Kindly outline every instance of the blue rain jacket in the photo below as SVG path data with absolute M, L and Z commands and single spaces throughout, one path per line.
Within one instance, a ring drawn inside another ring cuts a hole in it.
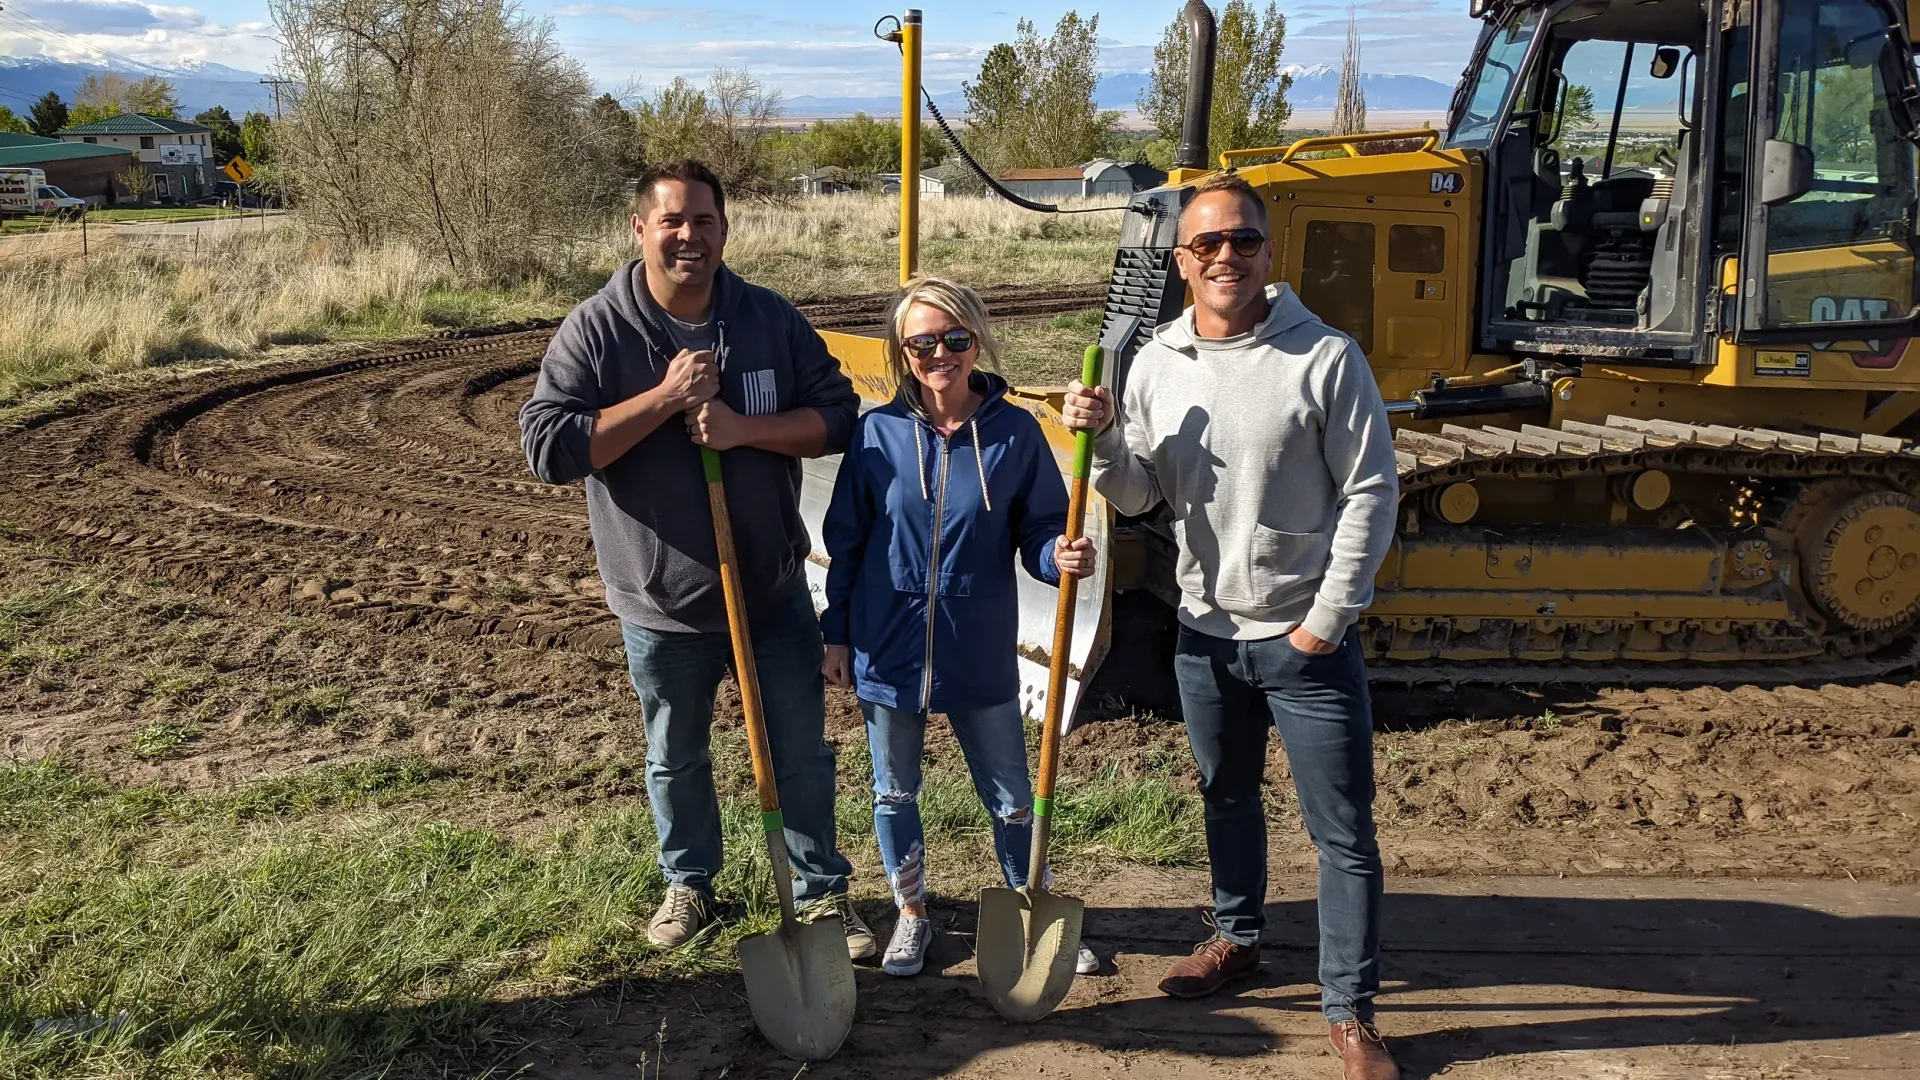
M 826 644 L 851 646 L 853 679 L 860 698 L 889 707 L 945 713 L 1000 705 L 1018 698 L 1016 557 L 1030 575 L 1050 585 L 1060 581 L 1052 546 L 1065 527 L 1067 495 L 1056 460 L 1036 417 L 1006 399 L 1007 383 L 996 375 L 975 371 L 970 386 L 985 399 L 970 421 L 945 439 L 904 395 L 861 416 L 841 463 L 822 534 L 830 560 L 822 625 Z

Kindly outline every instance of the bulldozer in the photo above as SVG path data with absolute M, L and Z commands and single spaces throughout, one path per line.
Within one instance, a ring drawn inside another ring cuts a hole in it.
M 1920 220 L 1920 88 L 1909 25 L 1919 8 L 1868 0 L 1469 0 L 1482 29 L 1441 128 L 1304 138 L 1285 146 L 1207 148 L 1215 25 L 1205 3 L 1187 3 L 1191 51 L 1183 133 L 1166 186 L 1134 195 L 1123 210 L 1102 325 L 1116 392 L 1141 341 L 1190 302 L 1172 257 L 1179 211 L 1198 182 L 1234 169 L 1267 200 L 1276 278 L 1364 350 L 1394 422 L 1401 493 L 1397 533 L 1360 626 L 1372 678 L 1399 683 L 1740 683 L 1871 677 L 1914 663 L 1920 621 L 1920 286 L 1915 249 Z M 1104 557 L 1098 579 L 1085 585 L 1072 661 L 1079 701 L 1162 700 L 1173 624 L 1173 538 L 1165 512 L 1130 520 L 1097 505 L 1088 522 Z M 889 396 L 874 341 L 832 334 L 828 343 L 868 398 Z M 1023 671 L 1044 667 L 1052 590 L 1023 583 Z M 898 32 L 906 68 L 904 140 L 917 152 L 919 18 L 911 12 Z M 1065 454 L 1057 387 L 1018 392 Z M 914 218 L 903 179 L 903 274 Z

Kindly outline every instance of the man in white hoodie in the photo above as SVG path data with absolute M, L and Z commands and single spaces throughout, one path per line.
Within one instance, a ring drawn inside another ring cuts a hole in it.
M 1122 515 L 1143 515 L 1165 502 L 1178 544 L 1177 577 L 1182 593 L 1175 667 L 1189 739 L 1198 766 L 1213 883 L 1216 935 L 1170 967 L 1160 989 L 1176 997 L 1200 997 L 1257 972 L 1267 882 L 1266 827 L 1260 789 L 1269 727 L 1278 729 L 1288 754 L 1303 820 L 1319 851 L 1320 982 L 1332 1041 L 1348 1080 L 1393 1080 L 1398 1074 L 1372 1021 L 1380 981 L 1379 932 L 1383 874 L 1373 823 L 1372 719 L 1357 616 L 1371 600 L 1373 579 L 1392 541 L 1398 496 L 1392 436 L 1377 384 L 1357 343 L 1314 317 L 1283 282 L 1267 286 L 1274 251 L 1264 202 L 1250 184 L 1230 173 L 1203 184 L 1182 212 L 1176 258 L 1196 304 L 1158 330 L 1132 360 L 1117 417 L 1109 390 L 1070 386 L 1063 412 L 1069 427 L 1096 431 L 1094 485 Z

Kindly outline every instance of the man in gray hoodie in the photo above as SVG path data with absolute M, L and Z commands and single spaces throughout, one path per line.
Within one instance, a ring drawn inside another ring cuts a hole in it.
M 871 957 L 878 945 L 847 900 L 849 864 L 835 842 L 835 755 L 824 739 L 823 644 L 802 568 L 811 547 L 798 507 L 802 459 L 843 451 L 857 414 L 857 395 L 816 332 L 786 299 L 735 276 L 722 262 L 727 230 L 723 186 L 704 165 L 687 160 L 653 170 L 641 182 L 632 227 L 642 253 L 567 317 L 548 348 L 532 398 L 520 413 L 522 444 L 534 473 L 549 483 L 586 482 L 589 525 L 610 609 L 621 621 L 632 683 L 644 707 L 648 786 L 668 891 L 648 930 L 652 943 L 671 949 L 691 939 L 711 918 L 713 881 L 722 867 L 722 836 L 708 741 L 717 686 L 732 654 L 699 446 L 719 450 L 790 856 L 801 883 L 796 898 L 844 918 L 852 957 Z
M 1398 1073 L 1372 1021 L 1380 974 L 1378 938 L 1383 877 L 1371 809 L 1374 791 L 1371 712 L 1357 616 L 1372 598 L 1372 581 L 1392 542 L 1398 492 L 1389 421 L 1366 358 L 1355 343 L 1311 314 L 1284 283 L 1266 285 L 1274 253 L 1264 201 L 1244 180 L 1228 173 L 1201 186 L 1182 211 L 1176 259 L 1196 301 L 1179 319 L 1160 327 L 1132 360 L 1117 416 L 1109 390 L 1070 386 L 1063 411 L 1068 427 L 1097 431 L 1093 483 L 1119 513 L 1139 516 L 1164 503 L 1173 519 L 1181 600 L 1175 666 L 1184 717 L 1199 772 L 1214 892 L 1215 936 L 1170 967 L 1160 989 L 1176 997 L 1200 997 L 1258 971 L 1267 871 L 1266 828 L 1260 790 L 1269 728 L 1278 728 L 1290 762 L 1303 820 L 1319 851 L 1320 979 L 1331 1038 L 1349 1080 L 1394 1080 Z

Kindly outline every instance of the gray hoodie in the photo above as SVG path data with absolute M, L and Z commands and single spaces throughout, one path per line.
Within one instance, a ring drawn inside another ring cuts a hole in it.
M 1271 313 L 1252 333 L 1229 339 L 1205 339 L 1194 333 L 1193 309 L 1157 329 L 1130 364 L 1118 421 L 1095 441 L 1094 486 L 1122 514 L 1141 516 L 1163 500 L 1170 508 L 1178 549 L 1176 576 L 1183 594 L 1178 618 L 1195 631 L 1218 637 L 1253 640 L 1280 636 L 1300 625 L 1322 640 L 1337 642 L 1371 599 L 1373 580 L 1393 540 L 1398 492 L 1392 436 L 1381 397 L 1363 352 L 1351 339 L 1323 323 L 1282 283 L 1268 286 Z
M 658 386 L 676 350 L 664 314 L 646 288 L 643 262 L 634 259 L 616 272 L 602 290 L 572 311 L 549 345 L 533 395 L 519 414 L 522 445 L 534 474 L 551 484 L 586 480 L 589 524 L 610 610 L 622 619 L 659 632 L 719 632 L 727 629 L 712 521 L 698 450 L 678 419 L 670 419 L 609 466 L 596 472 L 589 464 L 589 443 L 598 411 Z M 721 373 L 720 399 L 740 414 L 772 414 L 810 406 L 821 414 L 829 430 L 825 454 L 844 450 L 857 414 L 858 396 L 817 333 L 788 301 L 768 289 L 749 284 L 723 266 L 715 278 L 712 308 Z M 802 585 L 804 560 L 812 547 L 797 507 L 802 471 L 796 458 L 743 446 L 722 453 L 728 503 L 749 611 Z

